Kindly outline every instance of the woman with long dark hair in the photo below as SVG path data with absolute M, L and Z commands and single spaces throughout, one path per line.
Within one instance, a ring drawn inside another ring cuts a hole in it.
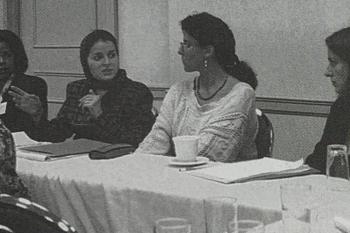
M 257 153 L 255 141 L 258 125 L 255 110 L 255 89 L 257 85 L 257 80 L 254 72 L 247 64 L 239 59 L 235 50 L 235 40 L 232 32 L 224 21 L 208 13 L 204 12 L 185 17 L 181 22 L 183 37 L 178 53 L 181 57 L 186 72 L 199 72 L 199 76 L 176 84 L 171 87 L 164 100 L 158 117 L 150 133 L 140 145 L 137 152 L 157 154 L 172 154 L 172 138 L 181 135 L 199 135 L 198 155 L 207 157 L 216 161 L 230 162 L 257 158 Z

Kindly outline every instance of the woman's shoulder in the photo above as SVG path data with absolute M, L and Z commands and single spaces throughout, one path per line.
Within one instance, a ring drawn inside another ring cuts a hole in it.
M 224 110 L 247 113 L 250 112 L 250 108 L 255 108 L 255 91 L 250 85 L 243 82 L 239 82 L 234 85 L 229 93 L 218 102 L 217 101 L 217 106 L 219 106 Z
M 23 79 L 28 80 L 42 82 L 46 82 L 43 78 L 36 76 L 25 74 L 21 74 L 23 75 L 19 75 L 18 77 Z
M 89 84 L 88 80 L 84 78 L 85 79 L 81 79 L 69 82 L 67 85 L 67 89 L 83 88 L 85 88 L 89 86 Z
M 119 69 L 117 76 L 118 76 L 118 79 L 116 79 L 116 83 L 117 87 L 121 87 L 124 89 L 132 89 L 136 91 L 143 92 L 150 92 L 150 90 L 144 83 L 132 79 L 127 76 L 127 72 L 123 69 Z
M 41 86 L 39 87 L 43 86 L 47 87 L 47 83 L 46 82 L 43 78 L 36 76 L 29 75 L 25 74 L 23 74 L 16 76 L 16 78 L 14 80 L 14 84 L 20 86 L 25 89 L 25 87 L 31 87 L 35 86 L 36 87 Z
M 68 83 L 66 87 L 66 90 L 67 96 L 80 96 L 87 93 L 90 87 L 90 85 L 87 79 L 80 79 Z
M 341 96 L 337 98 L 331 106 L 330 111 L 330 115 L 329 113 L 328 118 L 337 118 L 335 119 L 343 118 L 350 119 L 350 101 L 348 97 L 344 96 Z M 350 120 L 349 121 L 350 123 Z
M 47 97 L 47 93 L 48 87 L 46 81 L 42 78 L 35 76 L 28 75 L 24 74 L 20 74 L 15 76 L 15 77 L 12 81 L 12 85 L 17 87 L 28 93 L 36 95 L 42 98 L 46 98 Z
M 139 81 L 136 81 L 129 78 L 127 78 L 128 82 L 127 80 L 125 87 L 128 88 L 134 89 L 135 91 L 146 92 L 150 92 L 150 91 L 149 87 L 145 84 Z
M 137 81 L 135 81 L 129 78 L 125 77 L 124 79 L 123 77 L 123 83 L 122 85 L 118 84 L 116 88 L 112 90 L 115 94 L 113 95 L 119 96 L 121 95 L 126 96 L 132 98 L 148 98 L 146 99 L 152 98 L 153 101 L 153 95 L 151 91 L 144 83 Z
M 238 83 L 234 85 L 231 91 L 228 95 L 228 96 L 232 95 L 237 96 L 241 96 L 243 98 L 255 98 L 255 90 L 248 84 L 244 82 L 238 82 Z
M 192 92 L 194 88 L 194 79 L 187 79 L 189 80 L 185 80 L 176 82 L 170 86 L 170 88 L 168 92 L 176 93 L 177 94 L 181 93 L 185 96 Z

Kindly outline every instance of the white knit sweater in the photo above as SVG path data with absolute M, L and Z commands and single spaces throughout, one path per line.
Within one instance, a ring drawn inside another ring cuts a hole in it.
M 164 100 L 158 117 L 151 131 L 139 146 L 136 152 L 165 155 L 170 152 L 173 144 L 172 137 L 183 135 L 199 135 L 198 156 L 204 156 L 216 161 L 230 162 L 250 159 L 258 157 L 255 142 L 258 126 L 257 117 L 255 111 L 256 107 L 255 102 L 255 92 L 248 84 L 241 82 L 237 83 L 227 95 L 217 101 L 200 106 L 197 101 L 193 88 L 193 80 L 189 80 L 175 84 L 171 87 Z

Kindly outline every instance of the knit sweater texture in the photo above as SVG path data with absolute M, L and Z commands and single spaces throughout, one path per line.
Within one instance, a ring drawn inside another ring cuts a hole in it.
M 188 80 L 175 84 L 171 87 L 164 100 L 159 114 L 151 131 L 140 145 L 136 152 L 165 155 L 174 153 L 172 138 L 176 136 L 185 135 L 197 135 L 200 137 L 198 147 L 198 156 L 204 156 L 216 161 L 229 162 L 253 159 L 257 157 L 257 152 L 255 143 L 255 139 L 258 128 L 257 117 L 255 111 L 256 107 L 255 102 L 255 92 L 248 84 L 241 82 L 237 83 L 228 94 L 217 101 L 202 105 L 199 105 L 193 89 L 193 80 Z

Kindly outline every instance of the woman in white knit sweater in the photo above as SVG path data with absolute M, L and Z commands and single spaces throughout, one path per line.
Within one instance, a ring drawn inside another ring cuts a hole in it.
M 255 110 L 255 89 L 257 85 L 256 76 L 252 69 L 244 62 L 239 60 L 235 52 L 235 40 L 232 32 L 224 21 L 205 12 L 188 16 L 180 22 L 183 33 L 183 39 L 178 52 L 181 56 L 185 72 L 199 72 L 199 76 L 192 79 L 177 83 L 171 87 L 164 100 L 158 117 L 151 131 L 140 145 L 136 152 L 156 154 L 173 154 L 173 147 L 172 138 L 181 135 L 196 135 L 200 137 L 198 146 L 199 156 L 205 156 L 215 161 L 230 162 L 252 159 L 257 157 L 257 152 L 255 142 L 258 126 Z

